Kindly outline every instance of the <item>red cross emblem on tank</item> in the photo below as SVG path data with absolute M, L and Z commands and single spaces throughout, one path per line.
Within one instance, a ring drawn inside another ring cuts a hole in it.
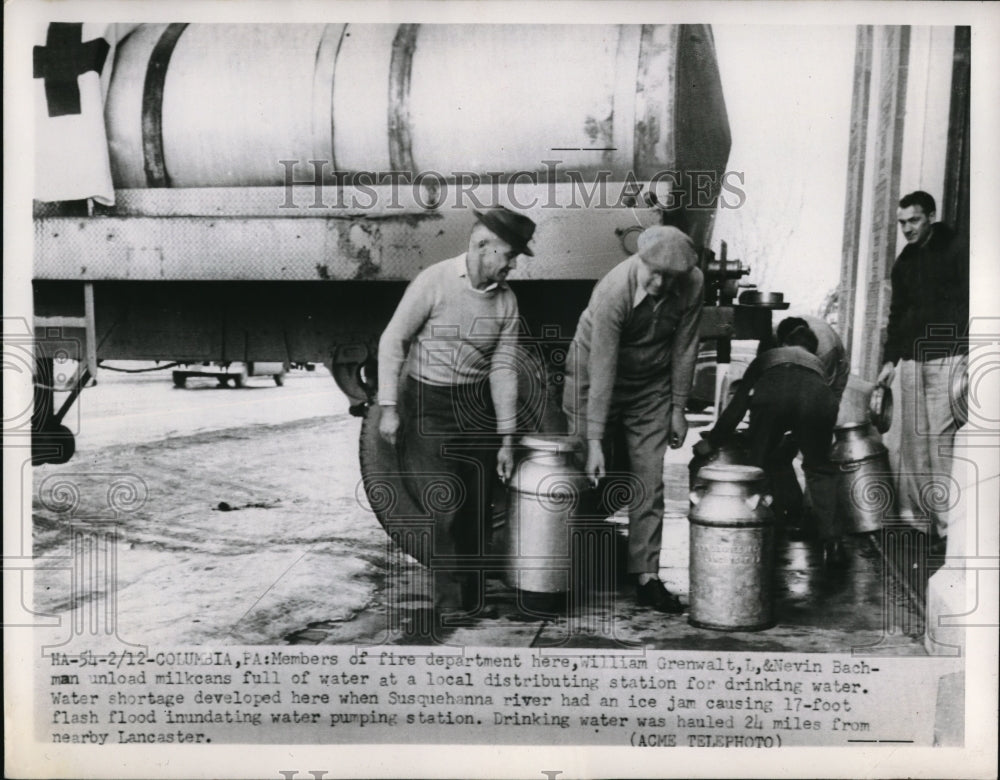
M 78 77 L 92 70 L 100 74 L 110 49 L 108 42 L 101 37 L 84 43 L 82 37 L 82 23 L 49 23 L 45 46 L 33 46 L 33 77 L 44 79 L 48 116 L 52 117 L 81 114 L 81 101 Z

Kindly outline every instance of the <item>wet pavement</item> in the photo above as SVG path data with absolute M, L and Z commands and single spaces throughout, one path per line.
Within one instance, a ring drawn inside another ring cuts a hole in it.
M 636 649 L 641 648 L 717 651 L 858 652 L 897 655 L 922 655 L 923 614 L 914 608 L 913 595 L 885 565 L 876 539 L 862 535 L 846 541 L 846 560 L 842 566 L 825 565 L 819 544 L 782 538 L 776 541 L 776 570 L 772 587 L 776 625 L 766 630 L 749 632 L 709 630 L 690 625 L 687 610 L 681 615 L 667 615 L 637 606 L 631 585 L 624 577 L 570 595 L 566 603 L 515 589 L 502 572 L 488 572 L 481 609 L 460 628 L 440 628 L 434 635 L 439 643 L 455 646 L 555 647 Z M 393 644 L 423 643 L 407 620 L 415 607 L 430 606 L 428 578 L 424 569 L 403 554 L 397 554 L 388 572 L 396 597 L 386 602 L 387 615 L 378 641 Z M 668 501 L 660 576 L 686 605 L 689 601 L 688 540 L 687 502 Z M 333 644 L 359 640 L 345 625 L 320 622 L 288 637 L 290 643 Z M 673 486 L 686 482 L 686 466 L 668 464 L 667 473 L 674 472 Z M 616 531 L 627 521 L 619 517 Z
M 121 641 L 157 645 L 412 643 L 407 615 L 427 602 L 427 571 L 392 545 L 364 498 L 357 457 L 360 420 L 341 414 L 262 424 L 247 419 L 245 406 L 235 409 L 232 427 L 173 435 L 81 449 L 69 464 L 38 466 L 25 474 L 33 482 L 32 531 L 36 564 L 34 610 L 61 618 L 52 638 L 102 611 L 114 613 L 114 630 Z M 897 655 L 924 655 L 922 618 L 907 593 L 887 571 L 872 539 L 851 540 L 846 568 L 826 568 L 814 544 L 784 540 L 778 544 L 774 595 L 776 626 L 757 632 L 727 632 L 695 628 L 682 616 L 665 615 L 636 606 L 631 586 L 604 572 L 601 583 L 575 593 L 569 609 L 557 610 L 526 597 L 495 573 L 484 582 L 485 609 L 439 637 L 448 644 L 474 646 L 625 648 L 815 652 L 883 651 Z M 688 603 L 687 448 L 669 453 L 665 468 L 668 496 L 660 577 Z M 95 559 L 95 544 L 114 564 L 111 577 L 84 577 Z M 294 389 L 270 388 L 267 407 L 302 404 Z M 176 403 L 204 403 L 206 393 L 239 391 L 173 392 Z M 107 646 L 107 635 L 82 632 L 72 642 Z M 694 440 L 700 420 L 693 420 L 688 445 Z

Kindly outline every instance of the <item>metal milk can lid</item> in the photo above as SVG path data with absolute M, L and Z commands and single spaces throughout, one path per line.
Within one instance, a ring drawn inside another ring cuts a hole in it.
M 524 436 L 519 440 L 519 445 L 525 448 L 544 452 L 557 453 L 563 453 L 572 452 L 575 448 L 575 443 L 573 437 L 553 435 L 551 436 L 541 435 Z
M 764 471 L 758 467 L 753 466 L 730 464 L 711 464 L 702 468 L 698 474 L 701 479 L 714 482 L 753 482 L 763 480 L 765 476 Z

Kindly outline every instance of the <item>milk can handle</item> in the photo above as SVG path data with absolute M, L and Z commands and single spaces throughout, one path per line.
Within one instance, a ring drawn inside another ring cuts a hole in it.
M 850 473 L 856 471 L 860 469 L 862 464 L 861 462 L 851 461 L 839 463 L 839 470 L 844 473 Z
M 700 486 L 696 488 L 689 493 L 689 499 L 692 505 L 697 506 L 700 502 L 702 498 L 702 493 L 704 490 L 704 486 Z
M 765 507 L 770 507 L 773 501 L 773 497 L 771 495 L 763 494 L 754 494 L 744 499 L 744 503 L 750 511 L 755 511 L 759 505 L 763 505 Z

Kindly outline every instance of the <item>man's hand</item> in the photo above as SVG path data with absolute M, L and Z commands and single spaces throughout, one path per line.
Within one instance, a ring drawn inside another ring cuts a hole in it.
M 514 468 L 514 461 L 513 448 L 511 443 L 505 440 L 498 451 L 497 458 L 497 474 L 505 485 L 508 482 L 513 474 Z
M 677 449 L 682 446 L 686 437 L 688 430 L 688 424 L 685 416 L 683 407 L 675 405 L 672 409 L 668 442 L 671 449 Z
M 588 447 L 587 462 L 585 468 L 585 475 L 592 486 L 596 487 L 601 479 L 603 479 L 606 473 L 604 455 L 601 440 L 588 440 Z
M 895 364 L 890 361 L 886 361 L 883 365 L 878 375 L 876 384 L 880 385 L 889 386 L 893 381 L 895 373 Z
M 381 416 L 379 424 L 379 431 L 382 438 L 392 446 L 396 446 L 396 440 L 400 422 L 396 406 L 392 405 L 380 406 L 381 412 Z
M 707 438 L 703 438 L 694 445 L 693 450 L 694 454 L 699 457 L 707 457 L 713 454 L 717 450 Z

